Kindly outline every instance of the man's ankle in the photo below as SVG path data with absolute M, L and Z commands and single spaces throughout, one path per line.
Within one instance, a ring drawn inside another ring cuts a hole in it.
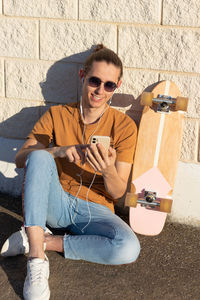
M 56 236 L 48 235 L 50 236 L 46 236 L 45 238 L 46 250 L 51 251 L 64 252 L 63 241 L 63 236 L 58 235 Z
M 42 251 L 43 252 L 39 251 L 30 251 L 28 257 L 28 259 L 36 258 L 45 259 L 45 253 Z

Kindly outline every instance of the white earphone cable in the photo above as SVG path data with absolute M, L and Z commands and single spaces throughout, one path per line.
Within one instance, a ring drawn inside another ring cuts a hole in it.
M 93 178 L 87 191 L 86 198 L 88 211 L 89 215 L 89 219 L 87 224 L 81 229 L 76 225 L 74 218 L 72 214 L 73 205 L 75 201 L 77 198 L 82 186 L 82 176 L 85 170 L 84 169 L 80 172 L 81 173 L 76 175 L 80 177 L 80 185 L 78 190 L 70 206 L 71 210 L 70 211 L 71 220 L 73 224 L 83 232 L 84 232 L 84 229 L 90 224 L 91 220 L 91 212 L 89 206 L 89 202 L 88 198 L 89 192 L 93 184 L 96 177 L 96 170 L 93 177 Z M 105 112 L 108 108 L 110 106 L 107 106 L 103 112 L 101 114 L 98 120 L 97 125 L 95 129 L 92 133 L 88 138 L 86 142 L 87 145 L 89 141 L 90 137 L 95 134 L 99 126 L 99 125 L 101 118 Z M 82 135 L 82 144 L 86 144 L 84 143 L 85 131 L 86 127 L 84 123 L 84 125 Z M 83 118 L 83 112 L 81 103 L 82 101 L 80 101 L 80 111 Z M 80 99 L 82 100 L 82 98 Z

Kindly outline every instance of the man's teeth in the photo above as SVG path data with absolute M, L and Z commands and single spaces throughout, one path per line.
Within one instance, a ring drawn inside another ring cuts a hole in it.
M 94 94 L 94 98 L 98 100 L 102 99 L 100 98 L 102 97 L 99 97 L 95 95 Z

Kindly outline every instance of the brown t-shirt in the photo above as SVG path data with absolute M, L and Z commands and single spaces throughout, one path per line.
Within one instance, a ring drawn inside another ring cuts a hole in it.
M 137 132 L 137 128 L 134 121 L 128 116 L 108 106 L 100 120 L 92 124 L 84 125 L 81 118 L 80 113 L 79 104 L 74 103 L 64 105 L 52 106 L 40 119 L 35 125 L 32 131 L 27 138 L 32 138 L 38 141 L 48 148 L 51 142 L 54 146 L 66 146 L 80 144 L 86 144 L 90 142 L 90 137 L 94 134 L 104 136 L 110 136 L 111 140 L 111 145 L 116 151 L 118 161 L 133 163 L 133 158 L 135 149 Z M 66 158 L 57 158 L 55 159 L 57 166 L 60 182 L 64 190 L 79 198 L 104 205 L 114 211 L 114 199 L 106 192 L 102 175 L 98 172 L 88 194 L 88 189 L 94 177 L 94 170 L 87 162 L 83 165 L 68 162 Z M 80 189 L 80 179 L 82 179 L 82 185 Z

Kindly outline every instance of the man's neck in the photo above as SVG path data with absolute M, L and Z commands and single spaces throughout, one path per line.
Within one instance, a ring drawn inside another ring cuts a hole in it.
M 99 119 L 103 114 L 107 108 L 106 105 L 105 106 L 98 109 L 99 108 L 83 108 L 83 112 L 82 119 L 85 125 L 86 124 L 91 124 L 97 122 Z

